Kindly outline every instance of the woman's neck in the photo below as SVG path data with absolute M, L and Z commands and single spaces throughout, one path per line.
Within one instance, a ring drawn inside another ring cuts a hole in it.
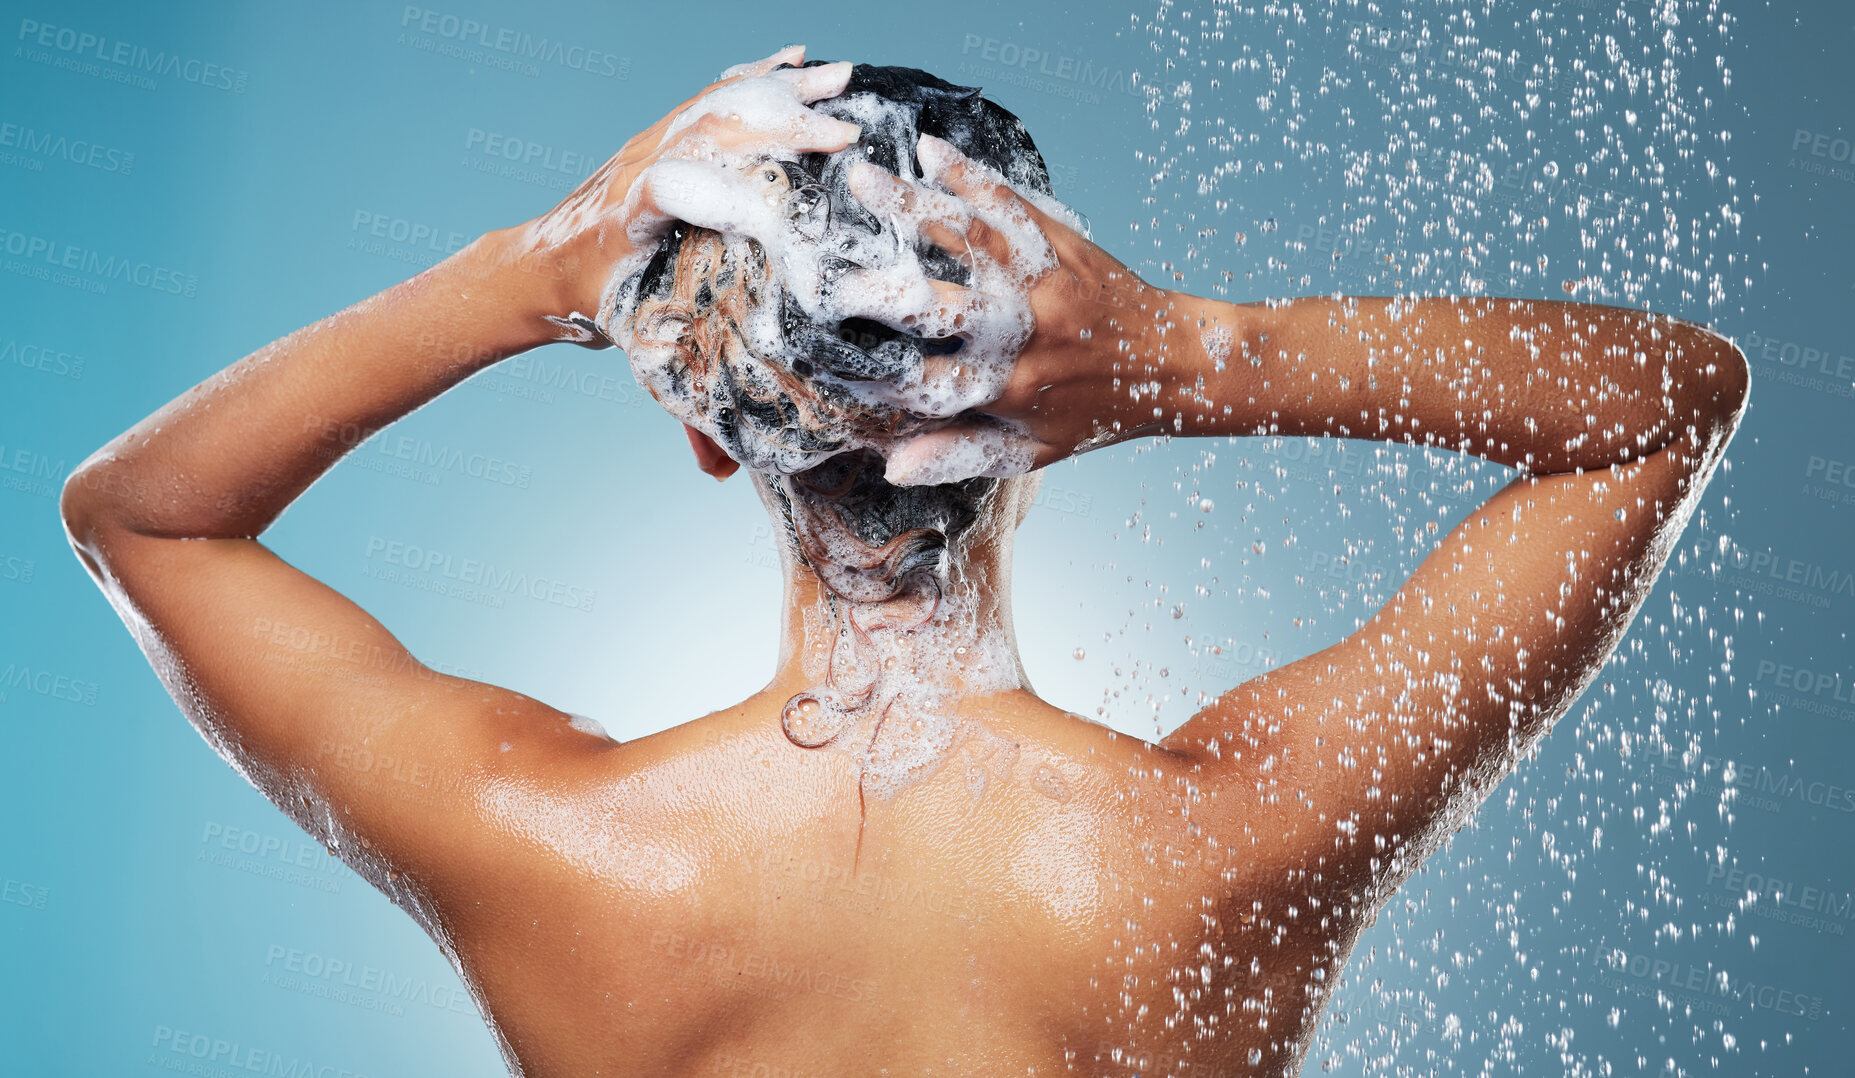
M 851 753 L 858 758 L 864 794 L 884 799 L 934 772 L 959 737 L 974 698 L 1027 688 L 1010 623 L 1003 572 L 992 557 L 962 559 L 938 574 L 924 574 L 891 600 L 855 603 L 829 588 L 793 554 L 787 560 L 786 612 L 776 687 L 788 695 L 779 720 L 786 738 L 802 747 Z

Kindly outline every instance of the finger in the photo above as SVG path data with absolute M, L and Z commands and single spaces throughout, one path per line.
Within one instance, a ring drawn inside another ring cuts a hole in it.
M 720 113 L 706 113 L 694 117 L 666 139 L 657 154 L 662 159 L 709 161 L 741 160 L 804 153 L 832 153 L 850 146 L 861 136 L 858 125 L 846 123 L 796 105 L 799 110 L 776 115 L 762 114 L 750 118 Z
M 734 65 L 722 72 L 717 81 L 718 83 L 742 77 L 754 77 L 767 74 L 783 63 L 797 67 L 803 65 L 805 58 L 806 46 L 802 44 L 787 45 L 764 59 Z
M 918 141 L 917 152 L 927 178 L 948 189 L 970 206 L 976 220 L 965 232 L 965 240 L 973 249 L 983 250 L 1002 265 L 1013 266 L 1032 275 L 1052 263 L 1051 237 L 1072 231 L 1014 190 L 996 170 L 966 157 L 947 141 L 925 134 Z
M 1028 335 L 1027 315 L 1018 304 L 1008 304 L 993 296 L 972 289 L 924 277 L 911 266 L 900 264 L 890 267 L 852 271 L 837 279 L 832 294 L 833 305 L 840 316 L 867 318 L 913 336 L 931 338 L 960 338 L 985 341 L 989 345 Z
M 847 177 L 851 193 L 872 212 L 882 217 L 902 222 L 919 232 L 929 225 L 939 228 L 943 234 L 963 233 L 973 220 L 971 210 L 959 199 L 941 192 L 909 184 L 887 170 L 867 161 L 859 161 L 852 166 Z
M 756 77 L 769 73 L 781 63 L 803 64 L 806 46 L 802 45 L 790 45 L 761 60 L 734 65 L 723 71 L 717 79 L 672 109 L 645 132 L 658 142 L 673 129 L 677 118 L 713 91 L 746 78 Z
M 920 233 L 937 247 L 951 255 L 970 270 L 978 264 L 977 254 L 984 253 L 995 263 L 1008 265 L 1013 262 L 1022 243 L 1006 232 L 994 227 L 982 218 L 975 218 L 957 230 L 939 222 L 924 221 Z
M 687 438 L 696 457 L 700 469 L 718 480 L 725 480 L 739 469 L 739 463 L 729 456 L 721 447 L 705 434 L 686 423 L 684 427 Z
M 890 449 L 886 456 L 885 479 L 894 486 L 916 486 L 946 484 L 981 476 L 1004 477 L 1023 474 L 1034 468 L 1038 444 L 1029 435 L 991 417 L 968 417 L 942 428 L 907 439 Z
M 650 250 L 677 220 L 714 231 L 740 233 L 768 243 L 784 227 L 778 209 L 767 201 L 755 179 L 733 168 L 705 162 L 663 159 L 645 170 L 629 192 L 620 212 L 627 225 L 627 238 L 636 250 Z
M 920 234 L 936 247 L 950 255 L 960 264 L 970 270 L 976 265 L 973 248 L 969 243 L 964 231 L 958 231 L 937 223 L 925 222 Z
M 931 135 L 923 135 L 918 143 L 917 154 L 929 179 L 938 182 L 960 196 L 992 204 L 1020 207 L 1048 238 L 1071 232 L 1086 234 L 1086 226 L 1069 211 L 1069 219 L 1060 219 L 1012 188 L 1002 175 L 982 164 L 971 160 L 950 143 Z
M 799 152 L 834 152 L 852 144 L 861 134 L 860 126 L 816 112 L 801 101 L 796 83 L 776 77 L 743 80 L 718 88 L 675 117 L 667 129 L 663 144 L 675 143 L 669 155 L 687 158 L 712 157 L 717 150 L 773 149 L 782 148 Z M 838 64 L 805 70 L 824 71 Z M 842 64 L 842 73 L 847 77 L 849 64 Z M 776 75 L 797 74 L 783 70 Z
M 836 96 L 846 88 L 854 65 L 846 60 L 807 68 L 803 67 L 781 70 L 769 70 L 767 77 L 784 82 L 792 88 L 800 101 L 808 103 Z
M 922 134 L 917 142 L 917 158 L 922 165 L 926 178 L 941 185 L 977 206 L 1013 200 L 1017 197 L 1004 181 L 1002 176 L 989 168 L 968 158 L 949 142 L 932 135 Z

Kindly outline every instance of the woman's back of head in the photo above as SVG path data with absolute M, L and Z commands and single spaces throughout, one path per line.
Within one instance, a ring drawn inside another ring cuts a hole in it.
M 798 505 L 792 537 L 800 556 L 844 598 L 868 602 L 876 592 L 867 574 L 839 571 L 831 564 L 852 547 L 887 548 L 909 533 L 938 533 L 942 548 L 977 518 L 998 484 L 982 477 L 926 488 L 898 488 L 886 482 L 879 459 L 901 440 L 963 417 L 925 375 L 936 361 L 983 365 L 963 339 L 917 337 L 872 318 L 851 314 L 839 283 L 858 271 L 877 270 L 898 281 L 969 283 L 973 272 L 956 259 L 873 213 L 850 193 L 849 171 L 864 160 L 917 184 L 924 172 L 916 158 L 917 138 L 925 134 L 942 138 L 1023 190 L 1050 196 L 1047 168 L 1020 120 L 973 89 L 956 86 L 918 69 L 857 65 L 843 94 L 814 104 L 815 110 L 859 124 L 863 135 L 845 150 L 756 163 L 749 173 L 767 199 L 777 203 L 787 233 L 768 242 L 687 226 L 674 228 L 647 265 L 618 285 L 600 321 L 629 354 L 637 377 L 667 409 L 745 466 L 764 475 L 780 498 Z M 897 546 L 895 564 L 884 571 L 900 587 L 907 576 L 927 566 L 922 541 Z
M 885 478 L 885 456 L 904 440 L 957 422 L 983 432 L 995 421 L 967 410 L 996 389 L 1020 340 L 916 336 L 900 328 L 906 289 L 937 281 L 978 288 L 985 269 L 956 259 L 860 202 L 850 191 L 851 168 L 864 160 L 925 191 L 917 138 L 936 135 L 1026 193 L 1050 197 L 1046 165 L 1019 119 L 973 90 L 915 69 L 858 65 L 844 92 L 812 108 L 861 126 L 861 138 L 842 151 L 743 163 L 758 193 L 778 209 L 779 235 L 752 238 L 683 225 L 672 230 L 646 265 L 613 288 L 600 325 L 628 352 L 636 376 L 669 411 L 752 471 L 797 563 L 822 582 L 850 653 L 832 655 L 808 707 L 831 714 L 887 705 L 896 688 L 880 686 L 867 636 L 883 629 L 928 631 L 978 602 L 981 585 L 960 572 L 967 547 L 1016 524 L 1019 507 L 1012 483 L 968 470 L 955 482 L 900 487 Z M 872 309 L 871 276 L 893 283 L 892 318 Z M 1016 656 L 997 656 L 998 682 L 1016 684 Z M 955 392 L 929 372 L 958 369 Z

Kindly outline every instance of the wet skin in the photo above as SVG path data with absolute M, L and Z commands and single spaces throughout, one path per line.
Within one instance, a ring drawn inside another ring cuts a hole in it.
M 1017 691 L 962 694 L 957 663 L 940 675 L 965 725 L 936 770 L 888 799 L 861 798 L 854 752 L 797 747 L 780 732 L 779 708 L 806 685 L 807 613 L 821 601 L 816 578 L 789 567 L 781 655 L 769 688 L 737 707 L 622 745 L 572 726 L 563 712 L 512 691 L 428 671 L 360 607 L 278 558 L 256 539 L 298 495 L 362 439 L 484 367 L 551 340 L 599 345 L 583 324 L 612 268 L 651 244 L 667 218 L 651 196 L 650 167 L 694 138 L 732 147 L 838 148 L 851 136 L 829 125 L 758 130 L 749 119 L 673 124 L 702 94 L 633 141 L 555 212 L 484 238 L 430 271 L 268 346 L 186 393 L 101 449 L 68 482 L 62 508 L 74 546 L 180 706 L 213 747 L 293 818 L 419 919 L 476 992 L 514 1068 L 527 1075 L 840 1074 L 1292 1074 L 1355 934 L 1429 851 L 1454 830 L 1595 676 L 1649 590 L 1743 413 L 1747 372 L 1737 349 L 1702 328 L 1640 311 L 1529 301 L 1311 299 L 1270 306 L 1216 303 L 1149 287 L 1088 241 L 1029 208 L 1061 262 L 1031 292 L 1038 325 L 992 414 L 1023 422 L 1045 463 L 1163 428 L 1182 437 L 1275 434 L 1370 438 L 1473 452 L 1523 472 L 1454 530 L 1363 628 L 1328 649 L 1230 690 L 1157 745 L 1113 733 Z M 963 554 L 998 592 L 967 627 L 973 642 L 1010 642 L 1007 582 L 1014 513 L 1001 513 Z M 981 215 L 919 222 L 942 247 L 1011 253 Z M 939 171 L 941 187 L 980 208 L 1015 198 L 957 159 Z M 830 69 L 815 68 L 792 88 L 799 102 L 829 95 Z M 703 468 L 724 477 L 732 464 L 695 438 Z M 1012 479 L 1006 496 L 1028 503 L 1029 484 Z
M 1297 878 L 1305 862 L 1224 822 L 1194 832 L 1181 756 L 1086 723 L 1019 692 L 975 703 L 976 721 L 935 776 L 857 815 L 858 766 L 851 754 L 797 750 L 778 731 L 779 690 L 730 710 L 618 748 L 531 745 L 508 754 L 523 791 L 460 830 L 476 855 L 449 858 L 429 915 L 444 925 L 505 1037 L 530 1074 L 748 1074 L 758 1062 L 804 1074 L 1108 1074 L 1247 1073 L 1253 1047 L 1280 1073 L 1298 1045 L 1310 967 L 1331 967 L 1331 943 L 1347 939 L 1355 918 L 1311 907 Z M 1225 1003 L 1261 998 L 1273 988 L 1267 1009 L 1228 1011 Z M 1261 976 L 1247 969 L 1250 955 L 1268 956 Z M 1305 925 L 1284 912 L 1299 903 Z

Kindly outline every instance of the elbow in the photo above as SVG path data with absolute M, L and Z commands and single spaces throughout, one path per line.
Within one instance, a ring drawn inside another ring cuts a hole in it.
M 63 526 L 68 540 L 88 569 L 95 575 L 101 562 L 104 545 L 100 540 L 108 533 L 117 529 L 124 518 L 122 493 L 131 485 L 94 456 L 73 471 L 62 486 L 59 504 Z
M 1722 451 L 1737 429 L 1748 405 L 1750 386 L 1749 364 L 1742 350 L 1728 338 L 1700 326 L 1688 326 L 1691 336 L 1681 347 L 1690 364 L 1688 413 L 1700 444 L 1716 452 Z
M 1736 432 L 1748 405 L 1751 379 L 1748 361 L 1743 351 L 1729 338 L 1709 333 L 1712 347 L 1707 365 L 1708 383 L 1713 388 L 1714 424 L 1722 445 Z
M 88 567 L 95 573 L 94 552 L 96 548 L 95 538 L 101 522 L 107 516 L 96 494 L 97 486 L 94 475 L 88 465 L 81 465 L 65 480 L 60 494 L 59 507 L 65 533 L 73 548 Z

